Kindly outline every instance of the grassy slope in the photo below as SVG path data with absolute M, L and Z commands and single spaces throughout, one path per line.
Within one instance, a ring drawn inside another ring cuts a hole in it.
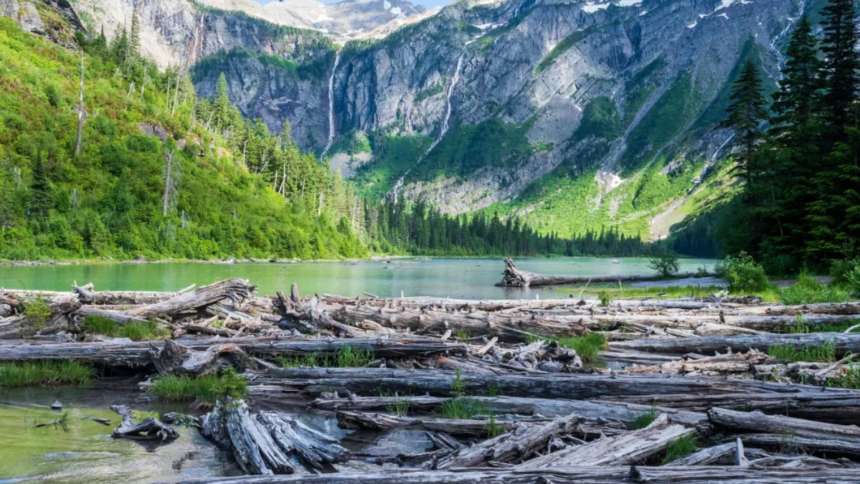
M 76 118 L 74 107 L 78 89 L 77 75 L 79 60 L 76 54 L 20 30 L 14 22 L 0 17 L 0 257 L 19 259 L 108 257 L 129 258 L 137 256 L 203 258 L 226 256 L 336 257 L 364 255 L 364 251 L 352 236 L 336 229 L 333 223 L 303 214 L 300 207 L 290 207 L 261 180 L 235 163 L 219 138 L 198 126 L 191 129 L 190 99 L 172 116 L 165 108 L 164 90 L 151 87 L 142 98 L 138 93 L 128 96 L 129 87 L 112 64 L 86 59 L 86 103 L 88 118 L 84 131 L 84 151 L 78 159 L 73 158 Z M 176 164 L 182 173 L 177 210 L 165 218 L 161 213 L 165 153 L 184 140 L 187 149 L 176 151 Z M 43 218 L 32 217 L 34 160 L 41 154 L 50 188 L 52 210 Z M 140 133 L 139 122 L 164 127 L 168 135 L 166 142 Z

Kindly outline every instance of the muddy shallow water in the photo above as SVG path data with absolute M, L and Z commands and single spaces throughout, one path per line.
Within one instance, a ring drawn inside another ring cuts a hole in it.
M 126 404 L 138 412 L 140 417 L 172 411 L 194 413 L 187 403 L 166 404 L 152 401 L 125 381 L 120 388 L 105 388 L 103 384 L 93 388 L 54 388 L 0 389 L 0 484 L 26 482 L 86 484 L 95 483 L 170 483 L 194 477 L 210 477 L 242 475 L 229 452 L 222 451 L 201 436 L 195 428 L 180 428 L 180 438 L 167 444 L 111 438 L 111 431 L 120 423 L 120 417 L 108 408 L 113 404 Z M 421 453 L 431 449 L 432 444 L 423 431 L 416 429 L 399 429 L 388 432 L 357 432 L 340 429 L 333 414 L 302 412 L 298 418 L 314 428 L 341 439 L 341 444 L 352 452 L 373 455 L 388 455 Z M 362 469 L 376 466 L 360 461 L 353 461 L 339 468 Z M 36 428 L 37 424 L 49 423 L 60 418 L 67 414 L 65 426 L 59 424 Z M 106 426 L 83 417 L 111 419 L 110 425 Z M 51 410 L 50 405 L 57 399 L 64 405 L 62 411 Z

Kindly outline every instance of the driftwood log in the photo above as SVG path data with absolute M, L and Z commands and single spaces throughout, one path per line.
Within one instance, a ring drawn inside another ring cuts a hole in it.
M 788 345 L 800 348 L 807 346 L 819 346 L 833 342 L 838 357 L 849 352 L 860 353 L 860 333 L 810 333 L 808 334 L 775 334 L 749 335 L 722 337 L 718 336 L 708 337 L 664 339 L 643 339 L 615 342 L 610 343 L 610 350 L 627 350 L 646 351 L 675 354 L 724 352 L 728 347 L 733 351 L 745 351 L 756 349 L 765 351 L 770 347 L 780 345 Z
M 592 282 L 591 283 L 649 281 L 662 279 L 661 275 L 624 275 L 602 276 L 580 276 L 558 275 L 546 275 L 519 270 L 511 258 L 504 259 L 505 265 L 504 277 L 498 286 L 507 287 L 524 287 L 546 286 Z M 675 277 L 682 278 L 700 277 L 699 273 L 683 273 Z
M 132 412 L 127 406 L 121 405 L 115 405 L 110 408 L 122 417 L 122 422 L 112 433 L 113 438 L 123 438 L 166 441 L 174 440 L 179 437 L 179 432 L 174 428 L 164 424 L 157 419 L 152 417 L 148 417 L 138 423 L 134 423 Z
M 227 299 L 237 303 L 250 298 L 256 288 L 245 280 L 235 278 L 218 282 L 208 286 L 201 287 L 189 293 L 181 294 L 169 299 L 128 310 L 127 314 L 144 318 L 166 317 L 175 313 L 198 309 Z

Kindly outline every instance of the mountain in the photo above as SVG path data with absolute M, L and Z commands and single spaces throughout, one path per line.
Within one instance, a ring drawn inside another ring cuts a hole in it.
M 374 2 L 345 2 L 321 8 L 299 2 L 274 2 L 264 7 L 245 0 L 150 0 L 136 3 L 143 24 L 144 52 L 160 62 L 190 69 L 198 95 L 212 97 L 221 74 L 225 74 L 231 98 L 247 118 L 260 118 L 276 133 L 287 120 L 301 148 L 324 155 L 367 196 L 423 200 L 451 214 L 480 212 L 521 218 L 543 233 L 558 231 L 564 235 L 611 228 L 652 240 L 664 238 L 690 215 L 712 209 L 731 197 L 736 188 L 724 160 L 732 150 L 730 132 L 714 129 L 724 115 L 731 83 L 745 59 L 752 59 L 769 75 L 768 89 L 775 89 L 787 37 L 802 10 L 816 15 L 823 0 L 462 0 L 425 19 L 417 8 L 408 26 L 383 21 L 395 10 L 405 16 L 405 5 L 382 2 L 383 16 Z M 131 18 L 134 0 L 75 0 L 75 5 L 86 26 L 104 25 L 109 37 Z M 343 41 L 351 31 L 372 29 L 385 37 Z

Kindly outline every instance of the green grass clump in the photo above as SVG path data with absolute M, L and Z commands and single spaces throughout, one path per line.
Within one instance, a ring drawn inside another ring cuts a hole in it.
M 334 355 L 325 355 L 319 352 L 315 352 L 308 354 L 297 356 L 292 356 L 278 355 L 276 358 L 278 365 L 283 368 L 314 367 L 333 368 L 340 368 L 363 367 L 375 360 L 375 353 L 368 350 L 367 351 L 354 348 L 350 346 L 344 346 Z
M 148 341 L 163 338 L 169 335 L 169 331 L 161 327 L 154 322 L 150 321 L 141 323 L 132 323 L 123 325 L 119 324 L 112 320 L 101 316 L 90 315 L 85 318 L 82 324 L 82 329 L 88 333 L 99 334 L 113 337 L 128 338 L 134 341 Z
M 26 303 L 23 312 L 27 319 L 27 323 L 34 329 L 38 331 L 44 329 L 46 322 L 50 319 L 51 311 L 47 300 L 42 298 L 38 298 Z
M 575 350 L 578 356 L 585 362 L 593 361 L 599 354 L 601 350 L 605 349 L 607 345 L 607 340 L 603 334 L 592 333 L 584 336 L 567 338 L 558 338 L 557 340 L 560 346 Z
M 598 297 L 600 301 L 600 306 L 603 307 L 607 307 L 611 305 L 612 301 L 612 297 L 610 293 L 605 291 L 602 291 L 598 293 Z
M 403 417 L 407 416 L 411 405 L 409 400 L 398 397 L 395 397 L 394 401 L 386 406 L 386 411 L 391 414 L 398 416 Z
M 439 408 L 437 413 L 441 418 L 452 419 L 472 419 L 479 415 L 485 415 L 489 413 L 485 405 L 476 400 L 464 397 L 456 397 L 449 401 L 443 403 Z
M 198 399 L 203 402 L 213 405 L 217 397 L 216 387 L 218 382 L 218 377 L 213 374 L 199 376 L 177 375 L 165 375 L 154 380 L 148 389 L 149 393 L 165 401 L 182 401 Z
M 661 464 L 664 465 L 673 461 L 691 454 L 699 450 L 700 446 L 697 436 L 685 436 L 669 443 L 666 449 L 666 454 Z
M 637 430 L 645 428 L 655 421 L 659 415 L 659 411 L 655 408 L 652 408 L 642 414 L 638 417 L 629 425 L 632 430 Z
M 793 345 L 779 345 L 773 346 L 768 349 L 768 355 L 776 359 L 797 362 L 834 362 L 836 358 L 835 347 L 835 343 L 831 341 L 819 346 L 804 346 L 799 349 Z
M 95 375 L 93 368 L 84 365 L 77 361 L 70 360 L 51 361 L 20 363 L 13 363 L 0 365 L 0 386 L 14 388 L 38 385 L 87 385 Z
M 780 299 L 783 304 L 790 305 L 813 304 L 817 303 L 838 302 L 845 302 L 849 300 L 849 292 L 835 285 L 826 285 L 820 282 L 810 275 L 806 273 L 801 273 L 795 285 L 784 289 L 779 289 Z

